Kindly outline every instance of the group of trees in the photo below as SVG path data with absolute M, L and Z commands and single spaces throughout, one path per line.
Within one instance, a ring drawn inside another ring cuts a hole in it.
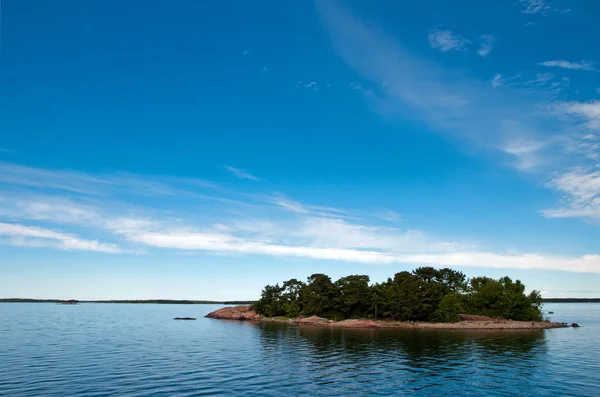
M 336 320 L 360 318 L 391 319 L 401 321 L 425 321 L 454 322 L 459 320 L 459 313 L 465 313 L 525 321 L 541 320 L 541 294 L 535 290 L 526 296 L 524 285 L 518 280 L 513 282 L 508 276 L 497 280 L 486 277 L 478 277 L 468 280 L 462 272 L 447 268 L 420 267 L 411 272 L 403 271 L 384 282 L 371 285 L 369 277 L 365 275 L 350 275 L 333 282 L 330 277 L 324 274 L 312 274 L 305 283 L 293 278 L 280 285 L 268 285 L 263 289 L 260 300 L 254 303 L 253 309 L 258 313 L 269 317 L 280 316 L 290 317 L 315 315 Z

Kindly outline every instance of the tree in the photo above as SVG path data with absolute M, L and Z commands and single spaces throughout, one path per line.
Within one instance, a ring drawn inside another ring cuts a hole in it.
M 541 312 L 540 308 L 541 300 L 541 296 L 535 291 L 528 296 L 524 295 L 525 287 L 520 280 L 513 281 L 509 277 L 505 277 L 495 280 L 485 277 L 479 277 L 471 280 L 471 284 L 470 293 L 467 299 L 467 307 L 470 313 L 523 321 L 541 320 Z
M 282 290 L 283 288 L 282 296 L 285 315 L 289 317 L 295 317 L 299 315 L 302 310 L 300 299 L 300 291 L 305 284 L 295 279 L 291 279 L 283 283 Z
M 368 313 L 370 292 L 369 285 L 369 276 L 363 275 L 353 275 L 341 278 L 335 283 L 335 286 L 339 292 L 336 304 L 336 309 L 346 318 L 357 318 L 366 317 Z
M 460 296 L 456 293 L 451 293 L 444 296 L 437 308 L 434 314 L 434 320 L 441 322 L 456 322 L 460 320 L 459 314 L 461 313 L 462 309 L 461 301 Z
M 339 291 L 328 276 L 321 274 L 314 274 L 307 278 L 307 283 L 302 286 L 299 292 L 299 297 L 302 307 L 302 314 L 309 316 L 313 315 L 317 315 L 325 317 L 336 317 L 335 307 L 335 303 L 339 295 Z
M 497 280 L 487 277 L 475 277 L 467 281 L 463 273 L 447 268 L 438 270 L 432 267 L 420 267 L 411 272 L 405 271 L 397 273 L 391 278 L 384 282 L 369 286 L 369 277 L 365 275 L 352 275 L 341 278 L 334 283 L 328 275 L 318 273 L 309 276 L 306 283 L 293 279 L 284 282 L 282 286 L 278 284 L 265 286 L 258 301 L 253 306 L 255 311 L 266 316 L 282 316 L 315 315 L 338 320 L 363 317 L 393 319 L 404 321 L 435 321 L 452 322 L 457 321 L 460 312 L 525 321 L 541 320 L 541 294 L 534 290 L 526 296 L 525 285 L 519 280 L 514 281 L 507 276 Z
M 392 292 L 387 296 L 393 300 L 389 303 L 391 307 L 391 314 L 393 318 L 403 321 L 423 320 L 424 321 L 428 319 L 429 312 L 431 308 L 427 302 L 426 295 L 429 287 L 426 281 L 417 275 L 406 272 L 396 273 L 390 287 Z
M 501 317 L 503 313 L 502 306 L 503 306 L 502 302 L 503 288 L 500 282 L 487 277 L 479 277 L 471 279 L 470 284 L 471 293 L 468 298 L 468 311 L 472 314 L 477 314 L 494 317 Z
M 443 268 L 439 270 L 438 281 L 443 285 L 444 289 L 444 294 L 447 294 L 451 292 L 459 293 L 459 294 L 464 292 L 467 290 L 467 286 L 466 277 L 464 273 L 448 268 Z
M 269 285 L 265 286 L 261 294 L 261 299 L 256 302 L 253 306 L 253 310 L 260 314 L 264 315 L 268 317 L 280 316 L 285 314 L 284 302 L 281 294 L 283 290 L 278 284 L 274 286 Z

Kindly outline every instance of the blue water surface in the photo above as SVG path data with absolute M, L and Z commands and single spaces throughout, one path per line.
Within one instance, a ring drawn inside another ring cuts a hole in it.
M 202 316 L 222 306 L 216 305 L 94 304 L 64 305 L 44 303 L 0 303 L 0 395 L 5 396 L 288 396 L 416 395 L 421 396 L 465 395 L 496 396 L 600 396 L 600 303 L 558 303 L 544 305 L 554 321 L 579 322 L 583 327 L 534 331 L 432 331 L 329 329 L 207 319 Z M 176 316 L 196 316 L 198 321 L 173 321 Z

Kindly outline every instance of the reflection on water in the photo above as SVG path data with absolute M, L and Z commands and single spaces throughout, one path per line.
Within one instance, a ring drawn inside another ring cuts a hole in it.
M 546 351 L 545 330 L 513 331 L 417 330 L 345 329 L 307 327 L 296 328 L 278 324 L 261 324 L 259 328 L 263 359 L 295 368 L 313 376 L 317 384 L 336 384 L 351 387 L 347 392 L 351 392 L 355 386 L 368 384 L 370 392 L 379 393 L 399 388 L 406 392 L 423 392 L 427 390 L 435 395 L 439 393 L 474 391 L 482 385 L 483 376 L 487 374 L 487 383 L 494 388 L 486 394 L 507 392 L 502 382 L 513 377 L 527 378 Z M 278 366 L 273 366 L 270 371 L 278 371 Z
M 84 304 L 70 307 L 44 304 L 0 304 L 0 395 L 15 396 L 212 396 L 305 396 L 401 395 L 436 396 L 450 395 L 599 396 L 600 348 L 596 341 L 600 326 L 600 305 L 562 304 L 551 307 L 556 321 L 581 322 L 582 328 L 522 331 L 508 331 L 340 329 L 291 326 L 205 319 L 203 315 L 219 307 L 199 305 L 120 305 Z M 187 322 L 172 321 L 177 316 L 195 316 L 199 321 Z

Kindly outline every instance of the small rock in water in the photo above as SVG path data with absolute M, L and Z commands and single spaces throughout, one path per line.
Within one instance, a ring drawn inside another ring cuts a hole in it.
M 174 320 L 196 320 L 196 318 L 190 317 L 175 317 Z
M 580 327 L 579 324 L 575 323 L 572 323 L 571 326 L 575 328 L 578 327 Z

